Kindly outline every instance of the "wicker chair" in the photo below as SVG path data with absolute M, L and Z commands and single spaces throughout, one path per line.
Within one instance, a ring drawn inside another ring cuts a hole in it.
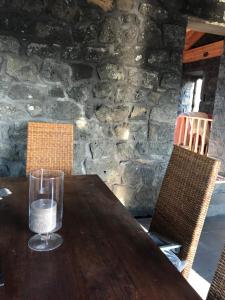
M 225 300 L 225 245 L 219 262 L 219 263 L 215 274 L 207 297 L 207 300 Z
M 65 175 L 71 175 L 73 168 L 73 124 L 55 124 L 51 123 L 29 122 L 28 125 L 28 132 L 27 153 L 26 172 L 28 175 L 31 170 L 42 168 L 49 169 L 59 169 L 64 171 Z
M 213 190 L 221 162 L 214 159 L 194 153 L 178 146 L 174 146 L 173 152 L 170 160 L 167 169 L 161 188 L 153 217 L 151 222 L 149 231 L 152 231 L 167 237 L 176 242 L 182 245 L 179 256 L 181 260 L 186 260 L 186 265 L 182 275 L 187 278 L 191 269 L 199 240 Z

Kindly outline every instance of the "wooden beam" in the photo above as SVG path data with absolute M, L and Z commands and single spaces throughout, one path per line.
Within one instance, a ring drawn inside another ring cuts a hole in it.
M 216 42 L 200 47 L 189 50 L 184 51 L 183 54 L 183 63 L 188 63 L 211 58 L 220 56 L 223 54 L 224 50 L 224 41 L 218 41 L 220 42 Z
M 186 33 L 185 46 L 185 50 L 187 50 L 191 48 L 205 33 L 191 30 L 190 30 Z
M 225 36 L 225 23 L 214 22 L 208 21 L 198 18 L 189 16 L 188 19 L 188 28 L 191 28 L 192 30 L 201 32 L 208 33 Z

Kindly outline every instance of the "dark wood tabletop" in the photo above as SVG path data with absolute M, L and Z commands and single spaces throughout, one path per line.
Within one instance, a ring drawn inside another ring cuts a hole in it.
M 159 300 L 200 300 L 200 298 L 168 260 L 153 243 L 139 225 L 97 175 L 88 176 L 72 176 L 65 179 L 64 210 L 63 226 L 60 232 L 64 239 L 63 245 L 54 251 L 41 253 L 32 251 L 27 247 L 28 239 L 33 235 L 28 226 L 28 182 L 26 178 L 0 178 L 0 186 L 8 188 L 14 193 L 0 202 L 0 258 L 2 259 L 5 278 L 5 286 L 0 288 L 0 300 L 71 300 L 105 299 L 122 300 L 140 299 Z

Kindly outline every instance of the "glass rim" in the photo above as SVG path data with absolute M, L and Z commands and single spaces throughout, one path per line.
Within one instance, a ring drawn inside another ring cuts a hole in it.
M 41 177 L 41 173 L 40 176 L 36 176 L 32 174 L 36 172 L 41 172 L 42 169 L 43 171 L 43 176 L 42 180 L 50 179 L 53 180 L 59 178 L 63 178 L 64 176 L 64 172 L 62 170 L 54 169 L 50 170 L 52 169 L 46 169 L 43 168 L 39 169 L 35 169 L 30 171 L 29 175 L 30 179 L 31 177 L 35 179 L 40 179 Z M 56 174 L 58 173 L 58 175 L 54 176 L 45 177 L 44 174 L 45 171 L 50 172 L 48 173 L 52 172 Z

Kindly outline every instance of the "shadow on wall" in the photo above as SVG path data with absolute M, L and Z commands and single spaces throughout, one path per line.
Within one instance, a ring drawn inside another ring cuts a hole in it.
M 136 215 L 148 215 L 152 213 L 173 143 L 173 135 L 180 89 L 182 54 L 186 24 L 185 18 L 168 11 L 156 3 L 152 4 L 148 1 L 120 0 L 114 1 L 113 10 L 107 13 L 96 6 L 83 1 L 58 1 L 32 1 L 20 1 L 1 4 L 0 37 L 0 59 L 1 65 L 0 88 L 0 126 L 1 146 L 0 157 L 0 176 L 12 176 L 25 174 L 26 125 L 29 120 L 72 123 L 76 124 L 75 135 L 75 174 L 98 174 L 129 209 Z

